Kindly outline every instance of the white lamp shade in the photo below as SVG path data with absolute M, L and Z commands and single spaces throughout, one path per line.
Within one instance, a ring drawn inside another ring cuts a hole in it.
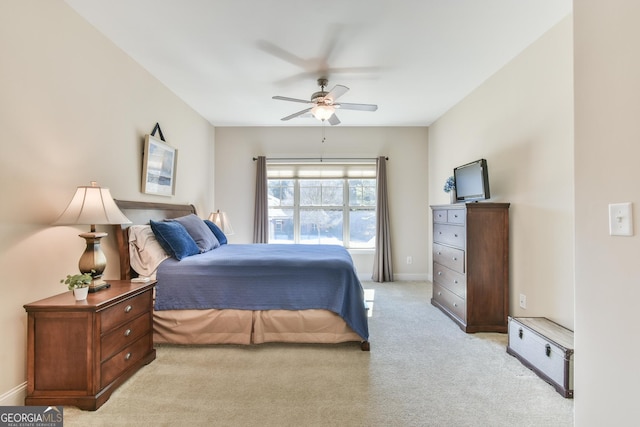
M 335 107 L 331 105 L 326 105 L 320 104 L 313 107 L 311 111 L 314 116 L 318 119 L 322 121 L 328 120 L 335 112 Z
M 127 224 L 132 222 L 119 210 L 110 193 L 109 189 L 98 187 L 96 183 L 92 181 L 91 186 L 79 186 L 71 201 L 65 210 L 54 223 L 54 225 L 71 225 L 80 224 L 84 225 L 107 224 Z
M 208 219 L 215 224 L 222 230 L 225 235 L 230 235 L 234 233 L 233 229 L 227 216 L 225 212 L 221 212 L 219 211 L 213 212 L 209 215 Z

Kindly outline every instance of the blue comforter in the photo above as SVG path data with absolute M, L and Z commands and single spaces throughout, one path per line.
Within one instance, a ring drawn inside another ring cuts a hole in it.
M 208 252 L 178 260 L 170 258 L 162 262 L 157 270 L 156 310 L 189 309 L 234 309 L 257 310 L 283 309 L 288 310 L 325 309 L 337 313 L 363 340 L 368 340 L 368 326 L 362 286 L 356 274 L 351 256 L 343 247 L 335 245 L 237 244 L 226 244 Z

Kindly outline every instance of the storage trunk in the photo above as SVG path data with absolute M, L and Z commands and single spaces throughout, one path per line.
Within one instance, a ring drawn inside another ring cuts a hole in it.
M 573 338 L 573 332 L 545 318 L 540 317 L 516 318 L 509 317 L 508 326 L 508 340 L 507 353 L 513 355 L 526 366 L 534 371 L 537 375 L 550 384 L 563 396 L 567 398 L 573 398 L 573 365 L 574 361 Z

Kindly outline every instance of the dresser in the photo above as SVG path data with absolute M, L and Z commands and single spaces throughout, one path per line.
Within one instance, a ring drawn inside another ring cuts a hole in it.
M 447 205 L 431 205 L 433 220 L 433 294 L 431 302 L 448 316 L 465 332 L 507 332 L 509 301 L 509 203 L 476 202 Z
M 155 282 L 138 283 L 122 280 L 112 280 L 110 288 L 89 294 L 86 300 L 76 301 L 71 291 L 25 305 L 28 317 L 27 366 L 27 393 L 24 404 L 42 406 L 71 405 L 87 410 L 95 410 L 107 401 L 114 390 L 142 367 L 155 359 L 152 328 L 153 290 Z

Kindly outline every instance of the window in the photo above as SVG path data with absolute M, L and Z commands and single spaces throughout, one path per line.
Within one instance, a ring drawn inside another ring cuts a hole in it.
M 269 200 L 270 243 L 335 244 L 339 244 L 349 248 L 375 248 L 376 206 L 376 189 L 375 164 L 370 163 L 344 164 L 298 164 L 268 163 L 267 168 Z

